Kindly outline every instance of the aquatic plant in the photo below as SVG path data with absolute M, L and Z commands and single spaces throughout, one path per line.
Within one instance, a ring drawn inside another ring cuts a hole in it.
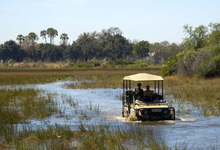
M 210 115 L 219 115 L 220 113 L 220 94 L 219 96 L 220 87 L 218 83 L 220 83 L 220 79 L 219 78 L 209 79 L 205 79 L 193 78 L 176 76 L 172 76 L 170 77 L 166 77 L 165 80 L 165 87 L 167 90 L 166 94 L 168 95 L 172 93 L 175 99 L 179 99 L 182 100 L 177 103 L 185 105 L 187 103 L 191 103 L 194 107 L 202 109 L 203 113 L 203 115 L 209 116 Z

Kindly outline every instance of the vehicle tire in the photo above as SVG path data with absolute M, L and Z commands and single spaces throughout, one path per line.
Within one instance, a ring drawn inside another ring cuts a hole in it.
M 137 122 L 138 121 L 142 120 L 141 119 L 138 113 L 136 113 Z
M 125 118 L 129 117 L 128 108 L 129 107 L 124 107 L 124 116 Z

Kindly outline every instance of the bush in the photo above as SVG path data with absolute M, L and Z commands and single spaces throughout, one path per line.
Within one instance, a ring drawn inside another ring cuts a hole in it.
M 134 62 L 129 60 L 118 59 L 114 61 L 110 61 L 109 64 L 112 65 L 118 66 L 119 65 L 124 65 L 122 66 L 126 65 L 125 66 L 130 64 L 134 64 Z
M 92 64 L 94 67 L 97 67 L 101 66 L 101 63 L 97 61 L 93 61 Z
M 77 68 L 92 68 L 93 67 L 91 63 L 89 62 L 78 62 L 72 65 L 74 66 L 72 67 Z
M 177 70 L 177 66 L 176 63 L 178 59 L 177 56 L 174 56 L 164 64 L 161 70 L 162 77 L 163 76 L 169 76 L 175 74 Z
M 70 65 L 75 68 L 91 68 L 100 67 L 101 66 L 101 62 L 97 61 L 89 61 L 85 62 L 81 62 L 71 63 Z

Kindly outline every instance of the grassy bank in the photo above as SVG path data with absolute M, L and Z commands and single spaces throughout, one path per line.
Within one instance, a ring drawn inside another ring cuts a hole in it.
M 219 87 L 220 82 L 220 78 L 208 79 L 189 78 L 185 77 L 172 76 L 170 77 L 166 77 L 165 80 L 165 87 L 168 91 L 167 95 L 172 94 L 173 94 L 175 99 L 181 99 L 180 103 L 190 103 L 195 107 L 197 107 L 203 110 L 203 114 L 207 116 L 210 115 L 220 115 L 220 95 L 219 90 L 220 92 L 220 85 Z
M 5 69 L 9 68 L 16 69 L 58 69 L 74 69 L 91 68 L 95 69 L 102 68 L 144 68 L 148 67 L 146 60 L 141 60 L 143 59 L 133 61 L 129 60 L 128 60 L 116 59 L 118 60 L 110 61 L 92 60 L 86 61 L 88 62 L 82 61 L 74 62 L 70 61 L 52 62 L 44 62 L 40 61 L 36 62 L 27 61 L 21 62 L 17 62 L 11 61 L 2 63 L 1 61 L 0 63 L 0 68 Z
M 72 84 L 68 85 L 68 88 L 73 88 L 71 89 L 79 88 L 83 89 L 90 88 L 122 88 L 122 85 L 124 76 L 130 75 L 138 73 L 145 73 L 158 74 L 159 72 L 160 67 L 151 67 L 153 68 L 139 69 L 104 69 L 100 70 L 86 71 L 82 74 L 80 75 L 76 75 L 74 78 L 79 80 L 82 81 L 81 84 Z M 91 82 L 86 82 L 89 81 Z M 136 87 L 136 84 L 135 85 Z
M 96 80 L 101 79 L 114 82 L 113 84 L 117 84 L 120 88 L 121 86 L 122 78 L 126 75 L 128 75 L 141 72 L 146 72 L 156 74 L 158 74 L 160 67 L 149 67 L 147 68 L 141 68 L 133 69 L 129 68 L 121 69 L 101 69 L 103 68 L 97 69 L 0 69 L 0 85 L 10 85 L 27 84 L 31 84 L 46 83 L 55 81 L 68 79 L 69 80 L 81 80 L 79 81 L 88 80 Z M 102 88 L 101 84 L 96 86 L 97 88 L 98 86 Z M 105 85 L 108 86 L 108 84 Z M 114 81 L 111 80 L 116 80 Z

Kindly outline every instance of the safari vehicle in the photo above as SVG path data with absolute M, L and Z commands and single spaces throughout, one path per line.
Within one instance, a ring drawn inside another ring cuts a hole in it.
M 135 113 L 137 120 L 147 121 L 148 120 L 175 120 L 175 110 L 173 107 L 169 107 L 168 104 L 163 98 L 164 91 L 163 90 L 163 83 L 164 79 L 160 76 L 144 73 L 139 73 L 137 74 L 131 75 L 129 76 L 125 76 L 123 80 L 123 90 L 122 111 L 122 116 L 125 117 L 130 117 L 128 116 L 132 114 L 130 113 Z M 134 84 L 135 83 L 139 85 L 142 83 L 149 85 L 150 85 L 155 88 L 150 92 L 151 94 L 152 95 L 147 95 L 143 89 L 142 92 L 138 89 L 132 90 L 132 84 Z

